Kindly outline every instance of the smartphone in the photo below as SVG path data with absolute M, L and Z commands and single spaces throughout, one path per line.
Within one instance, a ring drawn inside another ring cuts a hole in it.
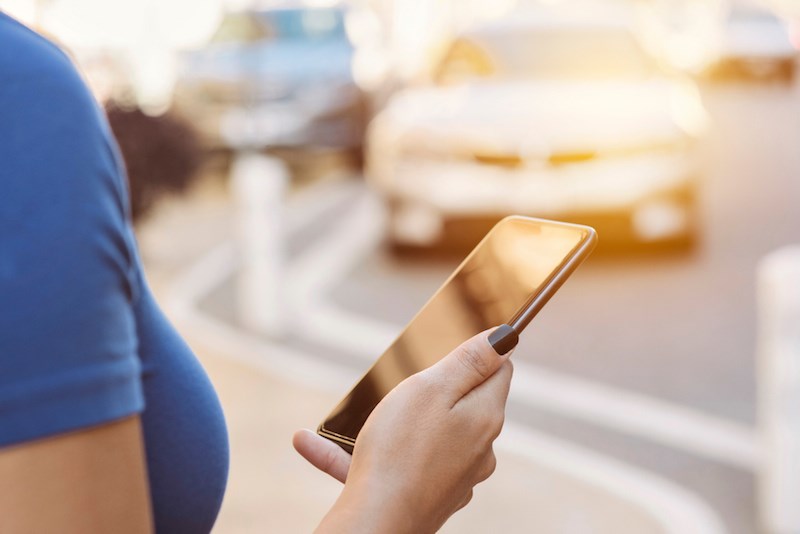
M 356 438 L 370 414 L 385 395 L 406 378 L 432 365 L 470 337 L 492 326 L 509 324 L 519 335 L 565 281 L 593 250 L 597 240 L 596 232 L 591 227 L 519 216 L 510 216 L 497 223 L 415 316 L 391 345 L 330 414 L 318 428 L 318 434 L 335 442 L 351 454 Z

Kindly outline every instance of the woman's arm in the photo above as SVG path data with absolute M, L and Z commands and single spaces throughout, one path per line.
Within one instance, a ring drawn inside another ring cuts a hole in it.
M 358 436 L 352 458 L 335 444 L 306 431 L 297 433 L 294 440 L 295 448 L 312 464 L 345 483 L 341 496 L 319 526 L 318 532 L 435 532 L 456 511 L 468 503 L 474 486 L 489 477 L 494 472 L 495 460 L 492 444 L 501 431 L 512 372 L 509 354 L 498 355 L 487 340 L 488 332 L 483 332 L 467 341 L 432 367 L 403 381 L 376 407 Z
M 46 532 L 79 533 L 94 532 L 141 533 L 153 532 L 141 427 L 139 417 L 135 416 L 120 421 L 37 441 L 0 449 L 0 532 Z

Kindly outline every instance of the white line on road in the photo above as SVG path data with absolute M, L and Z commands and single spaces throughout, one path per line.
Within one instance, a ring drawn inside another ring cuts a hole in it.
M 359 373 L 349 368 L 328 362 L 300 350 L 294 350 L 283 344 L 265 341 L 262 337 L 248 333 L 204 313 L 195 307 L 187 306 L 167 307 L 170 316 L 180 327 L 182 333 L 207 349 L 278 378 L 313 389 L 335 393 L 341 392 L 343 385 L 353 383 L 359 378 Z
M 753 470 L 757 467 L 758 449 L 755 433 L 749 428 L 676 405 L 518 361 L 515 365 L 515 374 L 511 394 L 512 401 L 542 408 L 653 441 L 744 469 Z M 367 366 L 385 349 L 400 329 L 397 325 L 388 324 L 353 314 L 346 314 L 325 302 L 308 303 L 314 312 L 299 314 L 305 318 L 303 333 L 308 338 L 324 345 L 333 346 L 361 358 Z M 234 274 L 236 263 L 232 246 L 225 244 L 212 251 L 183 274 L 172 287 L 165 303 L 173 314 L 192 313 L 194 295 L 206 295 Z M 327 265 L 310 256 L 305 261 L 308 266 L 290 269 L 304 280 L 315 275 L 316 281 L 307 285 L 309 292 L 305 299 L 324 294 L 329 287 L 321 283 L 317 272 L 309 272 L 314 266 Z M 346 254 L 354 252 L 343 243 L 327 241 Z M 287 351 L 282 345 L 275 344 L 269 351 Z M 327 256 L 330 250 L 317 248 Z M 292 361 L 303 361 L 292 356 Z
M 287 291 L 294 321 L 300 328 L 299 333 L 306 339 L 334 347 L 347 353 L 375 356 L 384 350 L 398 333 L 399 327 L 336 307 L 327 297 L 336 284 L 350 273 L 354 265 L 376 249 L 382 238 L 384 213 L 378 201 L 369 195 L 360 195 L 355 201 L 347 216 L 339 221 L 326 237 L 303 253 L 288 266 L 289 279 Z
M 755 431 L 742 425 L 678 405 L 658 400 L 638 393 L 634 393 L 523 362 L 515 362 L 515 373 L 512 385 L 511 397 L 514 401 L 569 416 L 668 446 L 696 455 L 746 470 L 753 471 L 758 468 L 759 449 Z
M 574 377 L 523 362 L 516 362 L 511 399 L 529 406 L 539 407 L 631 435 L 643 438 L 739 468 L 755 470 L 758 465 L 759 449 L 755 431 L 751 428 L 685 407 L 587 380 Z M 290 299 L 301 303 L 296 317 L 303 323 L 303 335 L 315 341 L 360 357 L 368 365 L 389 346 L 403 327 L 341 309 L 328 299 L 330 291 L 368 255 L 374 251 L 381 238 L 380 209 L 371 197 L 365 195 L 342 221 L 333 227 L 326 238 L 302 254 L 291 266 Z
M 353 178 L 345 180 L 332 180 L 304 188 L 289 196 L 285 211 L 288 218 L 287 229 L 289 236 L 298 231 L 304 226 L 320 218 L 328 211 L 350 198 L 355 198 L 363 189 L 363 184 Z
M 718 517 L 708 505 L 692 493 L 678 485 L 646 471 L 563 440 L 530 430 L 508 421 L 496 443 L 496 448 L 522 457 L 533 463 L 538 463 L 549 466 L 571 478 L 582 481 L 599 488 L 623 501 L 639 506 L 657 520 L 668 534 L 724 534 L 726 530 Z
M 522 402 L 540 405 L 630 433 L 643 436 L 723 461 L 747 456 L 751 442 L 748 429 L 739 429 L 726 436 L 718 432 L 730 424 L 722 420 L 706 429 L 706 444 L 693 443 L 699 426 L 712 420 L 681 408 L 676 408 L 614 389 L 560 376 L 556 373 L 518 364 L 516 380 L 525 390 L 538 389 L 533 395 L 513 393 Z M 304 307 L 300 315 L 307 318 L 304 331 L 331 346 L 339 347 L 370 361 L 386 347 L 398 330 L 398 326 L 344 312 L 325 300 L 328 291 L 374 248 L 379 230 L 370 200 L 365 200 L 334 228 L 330 235 L 301 256 L 288 271 L 293 275 L 290 286 Z M 188 334 L 202 343 L 263 372 L 316 388 L 331 390 L 333 384 L 351 383 L 357 376 L 352 370 L 243 332 L 201 312 L 196 304 L 234 273 L 237 261 L 232 246 L 222 245 L 187 270 L 169 294 L 166 304 L 171 314 Z M 714 512 L 701 500 L 687 490 L 649 473 L 574 445 L 546 437 L 509 422 L 499 443 L 500 447 L 536 462 L 549 464 L 570 476 L 585 481 L 641 506 L 658 520 L 668 532 L 686 534 L 721 534 L 724 530 Z M 738 452 L 720 451 L 718 444 L 726 438 L 739 442 L 742 448 Z M 308 313 L 308 305 L 315 305 L 314 313 Z M 569 389 L 569 394 L 560 391 L 561 386 Z M 637 410 L 628 405 L 638 404 Z M 663 427 L 672 429 L 665 434 Z
M 650 473 L 572 444 L 522 427 L 508 421 L 502 434 L 496 443 L 497 450 L 518 456 L 534 464 L 548 466 L 569 478 L 591 485 L 641 509 L 655 519 L 668 534 L 724 534 L 725 530 L 712 510 L 702 501 L 689 491 Z M 342 384 L 352 383 L 358 378 L 356 373 L 342 366 L 325 362 L 302 351 L 288 349 L 283 345 L 267 342 L 262 338 L 245 333 L 199 311 L 188 301 L 170 310 L 170 314 L 187 336 L 204 347 L 246 366 L 271 378 L 277 377 L 299 385 L 325 391 L 338 390 Z
M 577 446 L 507 422 L 503 433 L 497 442 L 497 448 L 536 464 L 548 466 L 570 478 L 586 483 L 639 507 L 651 516 L 670 534 L 724 534 L 724 530 L 713 511 L 692 493 L 661 478 L 634 467 Z M 180 276 L 181 286 L 171 293 L 168 310 L 183 332 L 195 342 L 267 376 L 281 378 L 289 382 L 325 391 L 335 391 L 357 379 L 357 373 L 345 367 L 324 361 L 302 351 L 290 349 L 283 345 L 266 341 L 261 337 L 248 334 L 200 311 L 196 305 L 215 287 L 214 282 L 224 281 L 228 276 L 221 276 L 235 263 L 230 250 L 221 246 Z
M 296 351 L 276 342 L 268 342 L 259 336 L 248 333 L 202 312 L 199 307 L 201 301 L 233 275 L 238 265 L 233 245 L 228 242 L 213 249 L 179 275 L 163 298 L 162 303 L 172 319 L 180 325 L 183 333 L 207 347 L 235 360 L 282 378 L 323 390 L 354 382 L 358 377 L 358 373 L 340 366 L 330 365 L 301 351 Z

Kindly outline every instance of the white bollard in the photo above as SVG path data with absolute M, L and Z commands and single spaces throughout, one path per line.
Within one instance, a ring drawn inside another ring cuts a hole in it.
M 289 176 L 287 168 L 280 160 L 255 152 L 244 151 L 236 154 L 231 169 L 231 185 L 236 206 L 236 231 L 237 247 L 241 260 L 241 267 L 236 287 L 236 310 L 238 318 L 245 327 L 256 332 L 275 337 L 284 336 L 286 329 L 286 311 L 283 279 L 285 259 L 285 225 L 284 202 Z
M 772 534 L 800 534 L 800 246 L 781 248 L 762 259 L 758 271 L 758 360 L 759 422 L 762 440 L 763 459 L 759 483 L 759 491 L 761 522 L 766 531 Z

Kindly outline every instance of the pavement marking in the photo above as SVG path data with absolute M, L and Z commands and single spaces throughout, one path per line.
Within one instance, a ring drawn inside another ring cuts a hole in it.
M 665 445 L 702 457 L 748 471 L 756 471 L 759 467 L 759 445 L 756 432 L 749 427 L 638 393 L 627 391 L 515 360 L 515 373 L 510 396 L 514 401 L 541 408 Z
M 678 405 L 592 381 L 566 375 L 537 365 L 516 361 L 514 382 L 511 393 L 511 400 L 590 422 L 742 469 L 753 471 L 758 470 L 760 449 L 755 429 Z M 300 311 L 295 314 L 302 326 L 303 336 L 323 345 L 332 346 L 359 357 L 369 366 L 386 349 L 402 329 L 402 325 L 393 324 L 341 309 L 328 299 L 330 291 L 368 255 L 373 252 L 382 238 L 382 226 L 374 221 L 384 219 L 375 213 L 381 208 L 371 196 L 364 195 L 347 217 L 332 228 L 328 236 L 305 252 L 290 265 L 289 300 L 299 302 Z
M 549 466 L 571 478 L 583 481 L 607 492 L 622 501 L 628 502 L 643 509 L 659 522 L 668 534 L 724 534 L 726 530 L 716 513 L 702 500 L 687 489 L 656 475 L 567 441 L 548 436 L 508 421 L 495 445 L 497 449 L 516 455 L 532 462 Z
M 173 320 L 180 325 L 183 332 L 207 347 L 235 360 L 293 382 L 324 390 L 337 385 L 352 383 L 358 378 L 358 373 L 341 367 L 328 364 L 301 351 L 296 351 L 279 342 L 269 342 L 262 337 L 232 326 L 203 312 L 199 307 L 201 301 L 233 275 L 238 265 L 237 256 L 232 243 L 223 243 L 212 250 L 177 276 L 162 300 L 163 306 Z
M 180 313 L 186 312 L 211 292 L 233 276 L 239 266 L 239 260 L 235 242 L 226 241 L 215 247 L 185 269 L 181 275 L 175 277 L 164 298 L 165 306 Z M 362 186 L 353 180 L 344 182 L 338 181 L 325 182 L 302 190 L 288 198 L 286 211 L 287 221 L 286 230 L 289 236 L 298 232 L 328 211 L 356 194 Z
M 513 401 L 542 408 L 650 440 L 747 470 L 756 470 L 758 466 L 758 446 L 754 431 L 737 424 L 652 398 L 550 370 L 524 362 L 515 361 L 515 375 L 510 396 Z M 309 276 L 315 276 L 313 283 L 297 285 L 308 292 L 304 297 L 305 308 L 314 312 L 297 314 L 303 319 L 303 336 L 322 345 L 333 346 L 357 356 L 368 366 L 383 351 L 400 331 L 400 327 L 355 314 L 345 313 L 321 299 L 330 287 L 319 280 L 317 266 L 325 264 L 310 256 L 289 270 L 304 280 Z M 234 274 L 237 265 L 232 244 L 225 243 L 212 251 L 185 271 L 172 287 L 165 303 L 174 314 L 198 313 L 193 309 L 200 295 L 206 295 Z M 353 250 L 336 241 L 329 241 L 347 257 Z M 273 342 L 269 351 L 286 352 L 285 346 Z M 326 256 L 332 251 L 320 247 L 317 251 Z M 256 336 L 252 336 L 247 345 L 256 346 Z M 202 320 L 202 316 L 190 322 L 195 325 Z
M 165 307 L 173 320 L 179 325 L 182 332 L 193 340 L 227 358 L 241 363 L 266 374 L 300 385 L 322 391 L 341 393 L 344 385 L 353 383 L 360 377 L 358 372 L 344 366 L 327 362 L 300 350 L 292 349 L 281 343 L 265 341 L 263 337 L 243 331 L 211 316 L 192 306 L 174 306 L 176 302 L 172 301 L 173 306 Z M 326 414 L 320 414 L 321 419 Z
M 376 223 L 375 202 L 366 197 L 331 233 L 292 263 L 290 287 L 304 309 L 300 315 L 306 318 L 304 333 L 335 347 L 340 347 L 369 361 L 382 352 L 399 330 L 398 326 L 343 311 L 326 301 L 328 291 L 376 246 L 382 226 Z M 191 337 L 220 353 L 262 372 L 311 387 L 329 391 L 356 380 L 357 373 L 341 365 L 323 361 L 311 355 L 242 331 L 203 313 L 198 307 L 199 301 L 235 273 L 238 261 L 233 244 L 226 243 L 217 247 L 186 270 L 168 293 L 165 304 L 171 315 Z M 685 534 L 720 534 L 726 532 L 713 510 L 688 490 L 647 472 L 570 443 L 541 435 L 509 421 L 497 445 L 503 449 L 536 462 L 552 465 L 569 476 L 595 485 L 646 510 L 670 532 Z M 648 435 L 643 419 L 670 420 L 660 405 L 651 403 L 638 411 L 629 409 L 632 394 L 616 392 L 612 389 L 570 379 L 566 382 L 553 372 L 544 373 L 531 366 L 520 374 L 518 363 L 516 381 L 525 383 L 526 389 L 541 388 L 537 398 L 521 397 L 522 401 L 546 404 L 552 408 L 592 417 L 595 423 L 600 416 L 603 423 Z M 673 429 L 696 429 L 681 412 L 671 412 Z M 569 398 L 575 395 L 584 400 L 566 402 L 563 395 L 552 395 L 564 383 L 570 386 Z M 625 417 L 609 417 L 609 409 L 624 411 Z M 311 219 L 303 217 L 289 227 L 297 228 Z M 595 412 L 587 414 L 587 399 L 591 400 Z M 675 446 L 685 445 L 685 441 L 672 436 Z M 519 375 L 532 373 L 540 376 L 520 379 Z M 310 314 L 307 305 L 313 305 L 314 312 Z
M 517 362 L 512 399 L 625 432 L 745 469 L 754 470 L 758 467 L 758 445 L 752 429 L 686 408 L 521 362 Z M 303 335 L 321 344 L 329 345 L 359 356 L 368 364 L 391 343 L 402 327 L 342 310 L 327 301 L 326 295 L 364 256 L 374 250 L 382 237 L 381 217 L 375 199 L 362 195 L 348 217 L 339 223 L 332 234 L 292 263 L 289 290 L 297 304 L 294 315 L 303 323 Z M 202 291 L 207 292 L 233 274 L 236 267 L 232 244 L 221 247 L 193 266 L 174 289 L 180 290 L 182 282 L 198 288 L 198 280 L 205 280 Z M 307 194 L 292 211 L 295 216 L 289 226 L 294 231 L 351 194 L 331 197 L 327 187 Z M 314 202 L 315 209 L 300 208 L 305 202 Z
M 178 316 L 192 312 L 199 305 L 200 301 L 231 277 L 233 276 L 239 264 L 234 243 L 230 242 L 224 242 L 211 250 L 184 270 L 181 274 L 174 277 L 162 299 L 163 306 Z
M 549 437 L 509 421 L 496 444 L 497 448 L 536 464 L 547 465 L 573 479 L 588 483 L 640 508 L 653 517 L 669 534 L 723 534 L 725 530 L 712 510 L 689 491 L 650 473 L 564 441 Z M 324 391 L 339 392 L 342 384 L 354 383 L 359 373 L 344 366 L 324 361 L 306 353 L 243 331 L 202 312 L 196 305 L 219 283 L 226 280 L 235 264 L 235 256 L 228 245 L 219 247 L 188 269 L 165 303 L 171 317 L 190 338 L 217 353 L 247 366 L 270 377 L 279 377 L 289 382 Z
M 203 299 L 233 276 L 239 266 L 239 259 L 234 242 L 223 242 L 208 252 L 175 277 L 163 298 L 163 305 L 173 319 L 181 324 L 185 331 L 211 349 L 216 350 L 248 365 L 315 388 L 340 392 L 343 384 L 354 383 L 360 373 L 321 361 L 302 352 L 293 350 L 279 342 L 268 342 L 261 337 L 230 326 L 203 313 L 198 307 Z M 354 180 L 326 182 L 300 191 L 287 200 L 287 231 L 289 235 L 296 233 L 331 209 L 355 195 L 363 187 Z
M 320 218 L 327 211 L 339 205 L 348 199 L 357 195 L 359 191 L 363 190 L 363 183 L 354 179 L 332 180 L 306 187 L 288 196 L 285 212 L 288 218 L 287 230 L 290 235 L 299 230 L 304 226 Z
M 321 344 L 335 347 L 345 352 L 368 356 L 372 360 L 389 345 L 399 331 L 399 327 L 339 308 L 329 301 L 327 297 L 331 289 L 352 271 L 353 266 L 377 248 L 383 237 L 383 225 L 384 213 L 376 198 L 368 195 L 360 195 L 356 200 L 347 217 L 338 222 L 326 238 L 320 240 L 288 265 L 287 302 L 292 309 L 293 319 L 303 337 Z

